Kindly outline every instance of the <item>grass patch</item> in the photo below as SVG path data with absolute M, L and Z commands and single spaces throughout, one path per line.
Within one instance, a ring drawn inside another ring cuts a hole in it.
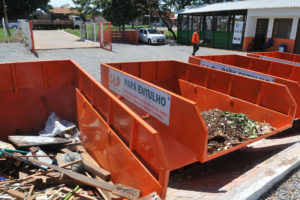
M 169 31 L 167 30 L 162 31 L 160 32 L 164 32 L 163 33 L 166 37 L 167 38 L 173 38 L 173 34 Z M 173 30 L 176 36 L 177 38 L 177 30 Z
M 80 37 L 80 29 L 74 29 L 68 28 L 66 29 L 62 29 L 65 31 L 76 36 Z
M 5 42 L 5 40 L 4 29 L 2 28 L 0 28 L 0 42 Z M 11 34 L 12 36 L 15 31 L 15 29 L 9 29 Z M 8 41 L 10 41 L 11 39 L 8 35 L 7 33 Z

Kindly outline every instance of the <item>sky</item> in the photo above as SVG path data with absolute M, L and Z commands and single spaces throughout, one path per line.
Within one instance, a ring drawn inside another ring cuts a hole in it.
M 61 6 L 66 4 L 67 2 L 72 8 L 74 5 L 72 1 L 73 0 L 50 0 L 50 4 L 54 7 L 61 7 Z

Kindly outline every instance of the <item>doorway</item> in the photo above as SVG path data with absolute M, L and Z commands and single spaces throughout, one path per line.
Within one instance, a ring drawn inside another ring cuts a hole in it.
M 257 19 L 256 30 L 254 42 L 254 49 L 260 49 L 260 47 L 264 45 L 266 40 L 267 34 L 268 29 L 269 19 Z
M 298 27 L 296 37 L 294 51 L 294 53 L 300 54 L 300 18 L 298 22 Z

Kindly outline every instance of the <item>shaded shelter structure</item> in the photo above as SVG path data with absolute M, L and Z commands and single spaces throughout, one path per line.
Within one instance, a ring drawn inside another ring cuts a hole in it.
M 299 22 L 300 4 L 299 0 L 249 0 L 247 1 L 228 2 L 224 3 L 207 4 L 196 6 L 191 6 L 177 12 L 178 16 L 178 43 L 185 44 L 191 44 L 191 37 L 194 29 L 199 28 L 199 35 L 201 40 L 204 40 L 204 45 L 208 47 L 228 49 L 239 50 L 277 50 L 280 45 L 286 46 L 285 50 L 288 52 L 300 53 L 300 33 Z

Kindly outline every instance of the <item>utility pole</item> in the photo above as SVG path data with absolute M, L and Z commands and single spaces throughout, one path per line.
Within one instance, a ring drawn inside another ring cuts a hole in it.
M 7 15 L 6 6 L 5 0 L 2 0 L 3 5 L 4 19 L 5 22 L 4 27 L 5 25 L 9 36 L 11 36 L 8 26 L 8 19 Z

